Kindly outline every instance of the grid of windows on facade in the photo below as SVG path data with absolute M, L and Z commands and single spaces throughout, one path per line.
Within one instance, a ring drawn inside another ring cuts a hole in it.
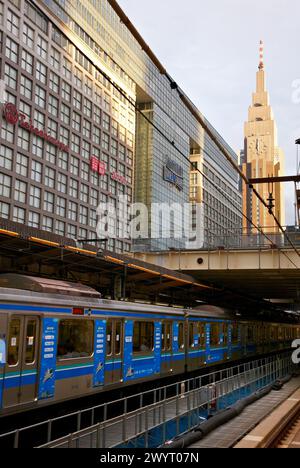
M 134 108 L 84 56 L 81 52 L 32 5 L 25 0 L 24 11 L 20 11 L 20 1 L 0 2 L 0 21 L 3 31 L 0 44 L 1 71 L 5 84 L 5 101 L 14 105 L 36 129 L 45 130 L 48 135 L 64 145 L 63 149 L 18 124 L 14 126 L 3 119 L 1 131 L 0 162 L 0 217 L 71 238 L 90 239 L 96 237 L 97 208 L 101 202 L 115 205 L 119 195 L 127 196 L 128 204 L 132 201 L 135 113 Z M 118 238 L 118 232 L 124 232 L 124 227 L 117 224 L 107 247 L 118 252 L 130 250 L 130 241 Z

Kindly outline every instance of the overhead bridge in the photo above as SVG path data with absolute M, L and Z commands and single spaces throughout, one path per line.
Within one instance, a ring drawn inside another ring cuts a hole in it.
M 235 293 L 266 300 L 293 309 L 300 306 L 300 258 L 296 251 L 286 246 L 267 245 L 235 247 L 220 246 L 200 250 L 136 253 L 135 258 L 141 260 L 176 271 L 193 276 L 199 282 L 212 285 L 216 288 L 224 288 Z

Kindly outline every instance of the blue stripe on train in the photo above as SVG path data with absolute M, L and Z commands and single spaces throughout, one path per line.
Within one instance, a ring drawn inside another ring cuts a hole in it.
M 9 389 L 17 387 L 21 384 L 23 385 L 21 386 L 35 385 L 37 381 L 37 373 L 35 372 L 36 373 L 21 375 L 23 376 L 18 375 L 10 376 L 6 376 L 4 379 L 4 389 Z

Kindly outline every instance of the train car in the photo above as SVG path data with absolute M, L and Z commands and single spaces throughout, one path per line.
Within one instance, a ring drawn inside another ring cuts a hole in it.
M 279 325 L 240 321 L 231 313 L 222 309 L 206 306 L 198 310 L 189 310 L 106 300 L 95 290 L 83 285 L 13 274 L 0 275 L 0 416 L 55 403 L 153 379 L 158 379 L 240 359 L 246 356 L 257 356 L 266 352 L 291 346 L 291 339 L 296 333 L 293 325 L 281 325 L 280 340 L 278 334 Z M 264 330 L 258 339 L 259 329 Z

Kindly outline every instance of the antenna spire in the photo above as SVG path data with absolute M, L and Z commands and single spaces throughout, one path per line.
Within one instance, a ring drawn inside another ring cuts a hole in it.
M 264 70 L 264 44 L 262 40 L 260 42 L 260 55 L 259 70 Z

